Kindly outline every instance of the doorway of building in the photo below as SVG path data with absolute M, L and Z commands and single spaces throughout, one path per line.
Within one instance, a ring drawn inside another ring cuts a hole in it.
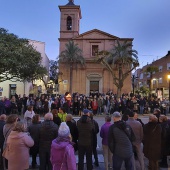
M 99 90 L 99 81 L 90 81 L 90 94 L 98 94 Z

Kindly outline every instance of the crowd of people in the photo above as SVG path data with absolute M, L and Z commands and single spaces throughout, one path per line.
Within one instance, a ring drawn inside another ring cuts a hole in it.
M 136 170 L 136 161 L 140 165 L 137 169 L 145 170 L 144 155 L 149 161 L 149 170 L 158 170 L 160 165 L 162 167 L 167 167 L 167 156 L 170 152 L 170 122 L 165 115 L 169 112 L 169 103 L 166 99 L 162 101 L 156 98 L 149 99 L 138 96 L 123 95 L 118 100 L 113 94 L 86 97 L 86 96 L 75 94 L 70 98 L 66 96 L 48 97 L 44 95 L 40 98 L 29 97 L 21 98 L 16 96 L 12 98 L 10 102 L 21 100 L 22 102 L 21 112 L 19 114 L 18 104 L 14 111 L 13 108 L 6 108 L 5 101 L 9 99 L 3 98 L 0 105 L 3 105 L 3 110 L 1 107 L 0 124 L 0 130 L 1 168 L 11 170 L 21 170 L 29 169 L 29 157 L 32 157 L 31 167 L 43 170 L 77 170 L 84 170 L 84 157 L 86 154 L 86 160 L 87 170 L 92 170 L 94 166 L 99 166 L 97 147 L 97 133 L 102 139 L 102 145 L 105 167 L 106 170 L 112 169 L 115 170 L 120 170 L 123 162 L 126 169 L 131 170 Z M 149 121 L 146 125 L 138 117 L 138 113 L 143 114 L 148 103 L 150 110 Z M 99 130 L 98 122 L 93 118 L 99 114 L 104 114 L 105 122 Z M 73 119 L 73 114 L 81 116 L 77 122 Z M 78 165 L 76 165 L 76 161 L 75 154 L 78 154 Z M 39 166 L 36 159 L 39 154 L 40 165 Z M 24 114 L 23 119 L 19 118 L 22 113 Z M 46 108 L 42 103 L 46 102 Z M 165 103 L 166 109 L 163 107 Z M 94 163 L 92 160 L 94 156 Z M 25 106 L 23 101 L 25 101 Z M 157 163 L 161 160 L 159 164 Z
M 88 96 L 81 94 L 77 93 L 73 93 L 72 97 L 68 92 L 64 95 L 50 96 L 44 94 L 40 97 L 34 96 L 18 95 L 17 94 L 10 99 L 5 97 L 0 100 L 0 114 L 4 114 L 8 115 L 12 113 L 13 114 L 22 114 L 26 111 L 29 106 L 32 106 L 35 113 L 42 115 L 54 109 L 64 108 L 65 112 L 74 115 L 81 115 L 82 110 L 85 108 L 92 110 L 94 115 L 108 114 L 112 114 L 113 112 L 118 111 L 123 113 L 128 108 L 137 112 L 141 114 L 153 113 L 154 110 L 158 108 L 161 110 L 161 114 L 166 115 L 169 111 L 170 101 L 166 98 L 160 99 L 155 96 L 149 97 L 144 97 L 140 95 L 126 94 L 122 94 L 122 96 L 118 98 L 115 94 L 111 93 L 103 94 L 92 94 Z

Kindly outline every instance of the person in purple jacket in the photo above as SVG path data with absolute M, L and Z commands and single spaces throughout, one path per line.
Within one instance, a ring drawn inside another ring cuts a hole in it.
M 52 164 L 53 170 L 76 170 L 76 158 L 75 158 L 73 145 L 71 141 L 71 137 L 69 128 L 65 122 L 62 122 L 59 128 L 58 133 L 58 137 L 52 141 L 51 150 L 51 155 L 50 160 Z
M 106 124 L 102 125 L 100 133 L 100 136 L 102 139 L 103 154 L 104 156 L 105 170 L 109 170 L 107 169 L 111 168 L 112 164 L 112 154 L 108 146 L 108 134 L 109 128 L 112 124 L 111 123 L 111 118 L 110 116 L 106 116 L 105 119 L 105 123 Z

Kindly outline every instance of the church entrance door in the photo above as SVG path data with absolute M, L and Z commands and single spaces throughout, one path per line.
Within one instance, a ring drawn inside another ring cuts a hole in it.
M 90 81 L 90 93 L 92 94 L 100 92 L 99 91 L 99 81 Z

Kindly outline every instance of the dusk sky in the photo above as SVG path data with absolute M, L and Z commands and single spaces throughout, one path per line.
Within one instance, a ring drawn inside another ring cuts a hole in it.
M 133 44 L 133 48 L 138 51 L 140 66 L 142 66 L 166 55 L 170 48 L 170 0 L 74 0 L 74 3 L 81 6 L 82 18 L 80 22 L 80 34 L 96 28 L 121 38 L 134 38 Z M 58 42 L 60 25 L 60 12 L 57 5 L 64 5 L 68 3 L 68 0 L 0 0 L 0 26 L 19 36 L 20 37 L 45 42 L 46 44 L 46 53 L 50 59 L 55 59 L 59 54 L 59 40 Z

